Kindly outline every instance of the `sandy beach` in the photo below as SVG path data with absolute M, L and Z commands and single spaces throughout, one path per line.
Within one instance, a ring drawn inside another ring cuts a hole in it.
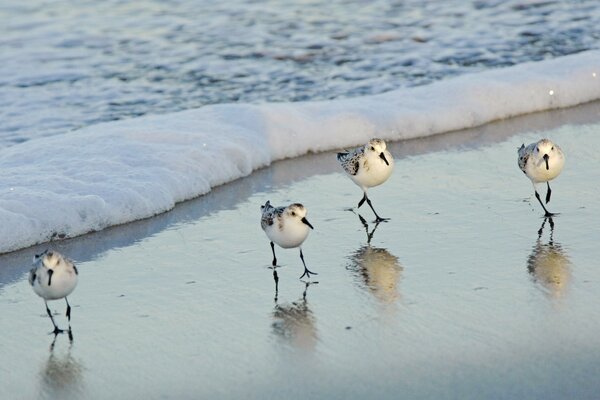
M 493 123 L 475 129 L 389 144 L 397 166 L 388 183 L 369 192 L 378 213 L 392 220 L 375 226 L 372 213 L 365 205 L 359 212 L 369 224 L 365 229 L 355 207 L 362 193 L 341 171 L 331 151 L 278 162 L 153 218 L 50 244 L 77 261 L 81 283 L 71 297 L 74 342 L 59 334 L 53 351 L 49 349 L 53 338 L 42 300 L 33 294 L 26 278 L 33 254 L 49 246 L 45 244 L 0 256 L 0 328 L 5 333 L 0 345 L 0 399 L 202 398 L 409 398 L 414 399 L 595 398 L 600 387 L 596 379 L 600 369 L 600 326 L 598 250 L 600 195 L 594 183 L 600 178 L 597 151 L 600 146 L 600 102 L 574 108 L 536 114 Z M 267 199 L 276 205 L 302 201 L 315 228 L 303 246 L 308 267 L 319 274 L 309 286 L 298 279 L 303 270 L 296 250 L 278 250 L 280 287 L 275 291 L 269 244 L 259 225 L 259 208 Z M 517 147 L 547 136 L 563 147 L 567 160 L 563 174 L 552 183 L 553 196 L 548 209 L 561 214 L 545 221 L 530 184 L 516 165 Z M 64 301 L 51 302 L 58 324 L 65 326 Z

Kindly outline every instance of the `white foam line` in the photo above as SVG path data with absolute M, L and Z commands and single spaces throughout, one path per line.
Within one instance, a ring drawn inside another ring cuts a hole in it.
M 211 188 L 242 177 L 279 159 L 362 144 L 372 137 L 396 140 L 420 137 L 481 125 L 491 121 L 539 111 L 572 106 L 600 99 L 600 51 L 591 51 L 570 56 L 458 77 L 419 87 L 401 89 L 379 95 L 344 100 L 254 105 L 242 104 L 215 105 L 166 115 L 150 116 L 92 126 L 75 132 L 34 140 L 2 150 L 0 157 L 0 252 L 6 252 L 48 241 L 55 232 L 70 237 L 151 216 L 171 209 L 176 203 L 207 193 Z

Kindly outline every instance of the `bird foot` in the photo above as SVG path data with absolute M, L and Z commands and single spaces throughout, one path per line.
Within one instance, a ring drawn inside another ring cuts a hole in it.
M 59 328 L 55 326 L 54 330 L 48 334 L 54 334 L 55 336 L 59 334 L 61 334 L 67 331 L 63 329 L 59 329 Z
M 299 279 L 302 280 L 303 277 L 306 276 L 307 276 L 308 279 L 310 279 L 310 275 L 312 274 L 314 275 L 318 275 L 318 274 L 311 271 L 305 268 L 305 270 L 304 272 Z

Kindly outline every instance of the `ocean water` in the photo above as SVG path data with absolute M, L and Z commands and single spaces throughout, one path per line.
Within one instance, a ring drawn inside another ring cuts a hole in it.
M 133 3 L 119 0 L 70 2 L 66 1 L 28 0 L 0 3 L 0 148 L 102 122 L 192 109 L 209 103 L 326 100 L 376 94 L 399 88 L 421 85 L 463 74 L 553 58 L 598 48 L 600 41 L 600 7 L 596 1 L 494 0 L 322 1 L 145 1 Z
M 239 178 L 280 159 L 357 145 L 374 136 L 395 140 L 427 136 L 470 127 L 531 112 L 572 106 L 600 98 L 600 50 L 596 50 L 600 12 L 595 2 L 499 1 L 357 2 L 151 2 L 28 2 L 1 4 L 0 51 L 5 56 L 0 64 L 0 217 L 0 254 L 58 238 L 66 238 L 145 218 L 173 209 L 173 205 L 209 192 L 212 188 Z

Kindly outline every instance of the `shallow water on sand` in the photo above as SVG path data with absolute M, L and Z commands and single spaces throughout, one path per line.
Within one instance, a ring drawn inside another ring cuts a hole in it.
M 0 328 L 4 333 L 0 346 L 0 398 L 276 398 L 396 398 L 400 392 L 408 398 L 593 398 L 600 387 L 596 379 L 600 370 L 600 292 L 598 202 L 600 127 L 598 120 L 599 103 L 574 109 L 535 115 L 488 125 L 475 130 L 391 144 L 397 168 L 387 184 L 368 192 L 377 211 L 392 221 L 374 226 L 372 212 L 365 206 L 359 210 L 369 225 L 366 231 L 354 209 L 362 193 L 340 171 L 332 152 L 277 163 L 156 218 L 53 244 L 79 262 L 80 284 L 71 297 L 74 341 L 70 347 L 66 335 L 59 336 L 51 352 L 50 325 L 41 300 L 34 295 L 25 278 L 31 256 L 40 246 L 0 257 Z M 315 228 L 303 247 L 308 267 L 319 274 L 309 287 L 297 279 L 303 271 L 297 250 L 278 250 L 280 287 L 276 294 L 270 266 L 271 250 L 259 224 L 259 206 L 269 198 L 275 204 L 302 201 L 309 210 L 308 218 Z M 552 184 L 553 196 L 548 208 L 561 214 L 545 222 L 530 183 L 516 167 L 516 148 L 546 135 L 562 146 L 567 158 L 565 170 Z M 65 325 L 64 302 L 52 302 L 59 325 Z

